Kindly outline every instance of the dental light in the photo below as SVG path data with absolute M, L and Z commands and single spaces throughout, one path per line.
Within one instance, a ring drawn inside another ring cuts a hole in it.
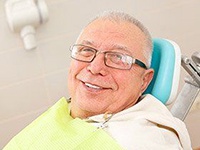
M 46 4 L 44 0 L 6 0 L 5 3 L 5 8 L 7 19 L 10 29 L 14 32 L 19 32 L 23 40 L 25 49 L 29 50 L 34 49 L 37 47 L 37 43 L 35 38 L 36 28 L 40 25 L 44 23 L 48 20 L 48 9 Z

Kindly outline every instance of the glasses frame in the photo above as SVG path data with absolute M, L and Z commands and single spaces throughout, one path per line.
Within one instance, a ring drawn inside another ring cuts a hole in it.
M 133 64 L 135 64 L 145 69 L 148 69 L 146 65 L 141 61 L 127 54 L 122 53 L 113 51 L 105 51 L 103 52 L 96 49 L 90 46 L 89 46 L 82 44 L 75 44 L 71 46 L 70 47 L 70 51 L 72 52 L 74 47 L 77 46 L 82 46 L 87 47 L 95 51 L 94 55 L 92 59 L 88 61 L 78 59 L 72 56 L 72 55 L 71 53 L 71 58 L 72 58 L 78 61 L 91 63 L 95 58 L 98 54 L 99 53 L 103 53 L 104 55 L 104 64 L 108 67 L 117 69 L 122 70 L 130 70 L 132 68 Z M 132 62 L 130 67 L 128 68 L 122 69 L 124 68 L 119 68 L 107 65 L 106 60 L 106 53 L 118 53 L 123 55 L 128 56 L 132 58 Z

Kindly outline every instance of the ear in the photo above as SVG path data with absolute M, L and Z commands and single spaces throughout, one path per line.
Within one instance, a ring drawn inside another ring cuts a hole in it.
M 143 82 L 141 88 L 141 92 L 143 93 L 145 91 L 152 80 L 153 79 L 154 71 L 153 69 L 149 69 L 145 70 L 145 71 L 143 75 L 143 79 L 142 77 Z

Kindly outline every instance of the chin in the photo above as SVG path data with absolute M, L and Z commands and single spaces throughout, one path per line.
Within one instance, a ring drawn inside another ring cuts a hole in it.
M 81 99 L 83 100 L 79 101 L 77 105 L 78 105 L 80 109 L 85 111 L 89 113 L 94 115 L 103 113 L 103 112 L 105 109 L 105 107 L 104 107 L 98 103 L 93 100 L 87 100 L 89 99 L 85 100 Z

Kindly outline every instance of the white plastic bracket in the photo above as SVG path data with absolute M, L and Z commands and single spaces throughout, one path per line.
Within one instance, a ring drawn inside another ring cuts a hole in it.
M 36 28 L 40 25 L 44 23 L 48 20 L 48 9 L 46 4 L 44 0 L 6 0 L 5 3 L 5 8 L 8 24 L 10 28 L 13 32 L 19 32 L 23 40 L 24 45 L 25 49 L 29 50 L 34 49 L 37 47 L 37 44 L 35 36 L 36 32 Z

